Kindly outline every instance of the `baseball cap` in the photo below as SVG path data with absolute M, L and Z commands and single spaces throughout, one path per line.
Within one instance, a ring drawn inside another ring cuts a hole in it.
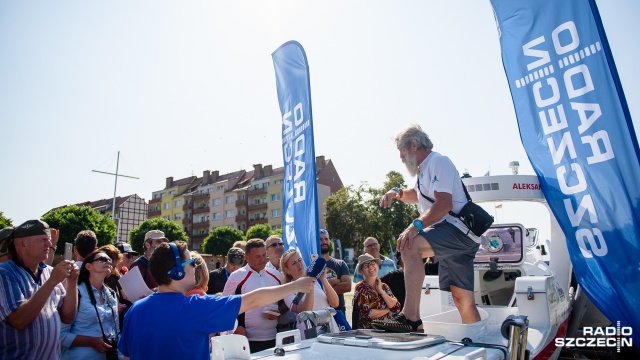
M 159 230 L 149 230 L 145 235 L 144 241 L 146 242 L 149 241 L 157 239 L 166 239 L 168 240 L 165 236 L 164 232 L 163 232 Z
M 45 221 L 37 220 L 29 220 L 16 227 L 13 231 L 13 238 L 20 238 L 39 235 L 46 235 L 50 236 L 50 231 L 49 226 Z
M 132 250 L 132 248 L 130 244 L 121 242 L 116 244 L 116 247 L 122 254 L 129 253 L 136 255 L 138 255 L 138 252 Z
M 230 248 L 227 254 L 227 260 L 229 264 L 237 266 L 244 266 L 245 262 L 244 257 L 245 253 L 242 249 L 233 247 L 234 248 Z

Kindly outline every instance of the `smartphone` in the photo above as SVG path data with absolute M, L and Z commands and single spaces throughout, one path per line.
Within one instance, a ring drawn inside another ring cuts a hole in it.
M 72 260 L 73 254 L 73 243 L 65 243 L 64 260 Z

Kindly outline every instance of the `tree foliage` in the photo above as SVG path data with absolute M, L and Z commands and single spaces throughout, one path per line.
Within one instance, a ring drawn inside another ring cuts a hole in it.
M 241 231 L 230 226 L 221 226 L 223 227 L 218 227 L 212 230 L 203 242 L 203 249 L 204 253 L 215 255 L 226 255 L 228 251 L 232 246 L 235 241 L 242 240 L 244 239 L 242 231 Z
M 258 239 L 266 240 L 269 236 L 273 234 L 273 233 L 269 224 L 256 224 L 249 228 L 246 233 L 246 238 L 247 240 L 255 238 L 260 238 Z
M 381 244 L 381 252 L 388 254 L 390 249 L 386 245 L 390 239 L 395 250 L 397 237 L 419 214 L 416 206 L 399 201 L 394 201 L 389 209 L 384 209 L 379 206 L 379 200 L 392 187 L 406 188 L 407 186 L 402 175 L 392 170 L 386 176 L 386 181 L 381 188 L 370 187 L 367 183 L 362 183 L 359 187 L 347 186 L 328 198 L 325 203 L 326 207 L 325 222 L 332 238 L 341 240 L 343 248 L 353 247 L 357 251 L 362 251 L 362 243 L 365 238 L 371 236 L 376 238 Z
M 42 218 L 50 227 L 58 229 L 60 232 L 58 244 L 73 243 L 76 236 L 80 231 L 87 230 L 91 230 L 95 233 L 98 240 L 98 247 L 107 244 L 112 244 L 116 234 L 116 225 L 109 215 L 104 215 L 90 207 L 73 205 L 53 210 L 44 215 Z M 56 254 L 63 254 L 65 246 L 57 246 Z
M 13 226 L 12 221 L 10 218 L 5 217 L 2 211 L 0 211 L 0 229 L 11 226 Z
M 144 253 L 144 237 L 147 232 L 151 230 L 159 230 L 164 232 L 166 238 L 172 241 L 183 241 L 188 242 L 187 234 L 184 231 L 180 226 L 166 219 L 160 217 L 144 220 L 138 227 L 131 230 L 129 236 L 129 242 L 134 250 L 142 254 Z

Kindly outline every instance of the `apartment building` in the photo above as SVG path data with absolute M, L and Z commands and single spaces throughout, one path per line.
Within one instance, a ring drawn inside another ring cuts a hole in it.
M 204 239 L 212 229 L 222 226 L 231 226 L 244 231 L 256 224 L 268 224 L 274 230 L 281 229 L 283 221 L 282 194 L 284 167 L 273 169 L 272 165 L 255 164 L 250 171 L 241 170 L 231 173 L 220 175 L 218 171 L 204 171 L 201 178 L 195 176 L 174 181 L 172 176 L 167 178 L 165 189 L 153 192 L 149 207 L 149 218 L 161 216 L 182 226 L 190 240 L 190 248 L 200 250 Z M 316 163 L 320 227 L 324 227 L 324 203 L 327 197 L 338 191 L 343 185 L 331 160 L 325 160 L 325 156 L 317 156 Z

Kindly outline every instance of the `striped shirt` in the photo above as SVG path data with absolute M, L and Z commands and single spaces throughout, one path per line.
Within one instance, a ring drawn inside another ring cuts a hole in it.
M 10 260 L 0 265 L 0 359 L 60 359 L 60 337 L 61 321 L 57 310 L 62 304 L 66 292 L 62 283 L 57 284 L 36 319 L 19 332 L 6 321 L 7 317 L 23 303 L 33 296 L 40 287 L 50 278 L 53 268 L 41 262 L 39 266 L 41 273 L 39 279 L 35 280 L 29 271 Z

